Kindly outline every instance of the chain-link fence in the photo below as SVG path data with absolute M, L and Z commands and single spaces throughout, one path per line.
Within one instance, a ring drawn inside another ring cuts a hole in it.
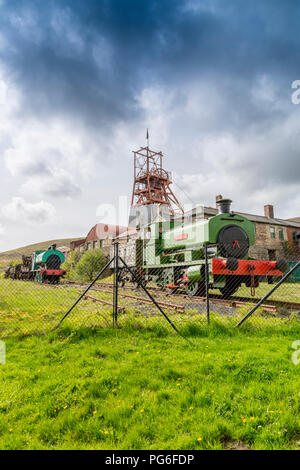
M 9 260 L 2 260 L 0 280 L 0 337 L 46 333 L 62 325 L 73 329 L 82 327 L 119 328 L 129 325 L 134 328 L 152 327 L 164 325 L 182 333 L 188 328 L 207 325 L 213 321 L 231 327 L 250 325 L 257 327 L 281 325 L 291 322 L 300 322 L 300 256 L 296 254 L 287 260 L 261 260 L 239 259 L 233 256 L 221 257 L 215 246 L 194 247 L 188 250 L 182 248 L 168 249 L 167 242 L 164 248 L 151 235 L 142 239 L 137 236 L 130 239 L 121 240 L 112 247 L 110 257 L 92 280 L 70 279 L 69 274 L 64 272 L 63 266 L 50 266 L 43 260 L 33 270 L 33 264 L 20 255 L 20 259 L 11 266 Z
M 300 256 L 296 255 L 288 261 L 280 259 L 275 261 L 238 259 L 231 256 L 224 258 L 218 255 L 216 247 L 205 246 L 201 249 L 188 251 L 179 249 L 176 251 L 157 249 L 157 242 L 150 237 L 147 241 L 138 240 L 119 246 L 120 259 L 118 279 L 120 284 L 119 291 L 120 305 L 135 315 L 138 322 L 144 324 L 150 324 L 162 318 L 159 305 L 170 320 L 181 331 L 187 326 L 207 325 L 211 322 L 217 322 L 225 325 L 236 327 L 245 322 L 255 326 L 272 326 L 300 320 Z M 120 315 L 118 321 L 121 326 L 127 315 Z M 153 298 L 158 305 L 154 305 Z
M 25 256 L 22 252 L 14 254 L 13 259 L 4 257 L 0 259 L 0 337 L 15 335 L 26 335 L 46 333 L 56 328 L 63 317 L 90 283 L 88 279 L 91 275 L 79 276 L 77 280 L 71 279 L 63 263 L 54 263 L 45 259 L 35 262 L 35 258 L 43 253 L 48 253 L 49 257 L 59 254 L 57 248 L 48 250 L 43 250 L 30 256 Z M 88 327 L 112 327 L 112 312 L 113 306 L 111 298 L 111 289 L 107 291 L 103 286 L 99 301 L 92 301 L 91 297 L 96 294 L 97 283 L 92 291 L 73 309 L 72 314 L 65 322 L 64 326 L 73 328 Z M 103 275 L 111 283 L 110 273 L 108 268 Z

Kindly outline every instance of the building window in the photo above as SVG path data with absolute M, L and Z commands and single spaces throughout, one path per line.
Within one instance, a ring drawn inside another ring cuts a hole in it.
M 91 243 L 87 243 L 87 250 L 90 250 L 91 248 Z
M 98 245 L 98 243 L 99 242 L 95 241 L 93 243 L 93 249 L 97 249 Z
M 103 248 L 104 246 L 104 240 L 100 240 L 100 248 Z
M 278 232 L 279 234 L 279 240 L 284 240 L 284 232 L 283 228 L 279 228 Z
M 292 233 L 293 238 L 293 242 L 297 243 L 298 242 L 297 235 L 297 231 L 293 231 L 293 235 Z
M 272 239 L 275 239 L 276 238 L 276 234 L 275 229 L 274 227 L 270 227 L 270 235 Z

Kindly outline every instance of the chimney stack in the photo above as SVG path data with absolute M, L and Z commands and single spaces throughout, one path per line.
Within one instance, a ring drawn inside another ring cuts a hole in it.
M 273 219 L 274 217 L 274 209 L 273 205 L 265 205 L 264 208 L 264 213 L 265 217 Z
M 232 200 L 228 199 L 222 199 L 224 198 L 220 199 L 217 202 L 218 213 L 221 214 L 225 214 L 230 213 L 231 206 Z

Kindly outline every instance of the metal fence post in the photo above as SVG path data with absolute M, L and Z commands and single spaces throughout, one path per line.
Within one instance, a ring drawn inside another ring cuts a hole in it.
M 208 325 L 210 322 L 210 311 L 209 292 L 209 273 L 208 256 L 208 252 L 207 245 L 206 243 L 204 248 L 205 250 L 205 278 L 206 298 L 206 302 L 207 320 Z
M 118 316 L 118 281 L 119 261 L 119 244 L 117 241 L 114 245 L 114 273 L 113 294 L 113 326 L 117 326 Z

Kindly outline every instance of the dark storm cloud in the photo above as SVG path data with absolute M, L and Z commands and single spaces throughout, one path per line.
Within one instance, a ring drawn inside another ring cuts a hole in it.
M 294 1 L 264 0 L 245 2 L 238 0 L 148 0 L 52 0 L 45 2 L 38 0 L 10 0 L 3 3 L 0 27 L 6 45 L 0 51 L 0 57 L 11 80 L 15 82 L 21 93 L 20 117 L 33 115 L 43 119 L 60 116 L 67 120 L 78 120 L 95 140 L 97 133 L 106 136 L 121 122 L 138 122 L 143 119 L 143 111 L 136 96 L 146 87 L 159 87 L 164 91 L 174 90 L 173 104 L 183 112 L 172 128 L 173 135 L 179 134 L 187 141 L 190 132 L 198 133 L 187 113 L 186 102 L 192 88 L 210 85 L 210 96 L 206 99 L 204 90 L 195 99 L 199 107 L 211 110 L 209 118 L 199 117 L 199 127 L 198 141 L 207 136 L 217 137 L 223 133 L 229 133 L 244 146 L 244 154 L 230 163 L 224 162 L 222 169 L 239 174 L 253 186 L 263 187 L 266 183 L 264 174 L 268 173 L 268 181 L 282 182 L 298 181 L 300 172 L 299 135 L 295 134 L 295 118 L 291 125 L 291 131 L 279 128 L 296 109 L 290 102 L 291 82 L 299 77 L 300 50 L 299 43 L 300 4 Z M 268 80 L 274 89 L 270 100 L 261 97 L 259 87 L 263 78 L 268 78 L 262 92 L 268 92 Z M 263 169 L 260 174 L 256 175 L 256 167 Z M 192 131 L 185 129 L 190 125 Z M 198 119 L 195 113 L 193 121 Z
M 246 125 L 248 120 L 268 118 L 268 113 L 259 112 L 247 95 L 247 88 L 261 74 L 272 74 L 282 84 L 283 92 L 288 95 L 290 82 L 297 76 L 300 56 L 298 33 L 300 6 L 293 1 L 261 1 L 243 3 L 242 9 L 240 1 L 213 1 L 151 0 L 147 1 L 133 0 L 59 0 L 43 2 L 39 0 L 9 0 L 4 3 L 0 23 L 7 45 L 1 52 L 1 58 L 6 65 L 12 79 L 16 81 L 23 92 L 24 105 L 27 111 L 43 115 L 69 113 L 85 122 L 90 126 L 109 126 L 119 120 L 139 118 L 139 109 L 134 97 L 141 89 L 154 83 L 166 86 L 188 86 L 190 80 L 201 79 L 211 80 L 228 95 L 228 100 L 234 108 L 239 106 L 239 125 Z
M 74 236 L 74 219 L 78 233 L 85 233 L 94 215 L 94 201 L 109 201 L 128 190 L 132 169 L 126 156 L 134 145 L 139 145 L 143 127 L 150 127 L 151 141 L 171 159 L 166 159 L 167 168 L 176 171 L 180 185 L 194 202 L 214 204 L 214 195 L 222 193 L 236 200 L 235 208 L 248 212 L 260 210 L 265 202 L 273 203 L 289 217 L 298 216 L 300 167 L 300 107 L 291 103 L 291 82 L 300 78 L 300 41 L 299 36 L 300 2 L 289 0 L 0 0 L 0 150 L 3 157 L 0 161 L 0 168 L 7 177 L 3 182 L 1 196 L 7 215 L 30 220 L 44 211 L 53 220 L 53 231 L 46 231 L 35 240 L 56 238 L 58 226 L 65 228 L 61 236 Z M 31 229 L 21 241 L 17 232 L 8 228 L 9 248 L 32 242 Z M 59 225 L 53 215 L 55 210 L 64 223 Z M 9 90 L 8 97 L 1 84 L 2 78 Z M 51 203 L 41 201 L 45 196 Z M 117 181 L 110 182 L 111 174 Z M 79 196 L 74 205 L 73 198 Z

